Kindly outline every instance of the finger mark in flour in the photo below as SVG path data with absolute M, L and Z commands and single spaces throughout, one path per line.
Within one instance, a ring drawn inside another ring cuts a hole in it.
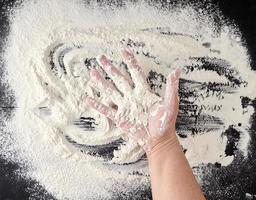
M 97 126 L 98 125 L 99 125 L 94 118 L 90 117 L 80 117 L 80 119 L 75 121 L 74 120 L 74 125 L 78 126 L 80 128 L 84 129 L 86 131 L 95 131 L 95 129 Z
M 107 162 L 111 161 L 114 157 L 114 150 L 117 150 L 124 141 L 122 138 L 121 140 L 121 138 L 109 143 L 101 145 L 92 145 L 80 144 L 68 136 L 66 136 L 66 139 L 83 153 L 93 156 L 101 157 L 102 158 Z M 94 134 L 94 132 L 89 133 L 92 134 Z

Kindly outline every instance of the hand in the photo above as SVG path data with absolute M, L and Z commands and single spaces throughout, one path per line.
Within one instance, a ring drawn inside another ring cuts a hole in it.
M 146 77 L 136 59 L 130 50 L 124 49 L 122 52 L 122 56 L 128 67 L 132 80 L 127 76 L 124 75 L 108 58 L 103 55 L 98 58 L 98 61 L 104 70 L 113 81 L 106 80 L 100 70 L 94 69 L 90 70 L 90 75 L 93 82 L 97 83 L 97 86 L 104 98 L 105 104 L 94 99 L 88 96 L 86 98 L 86 103 L 114 122 L 121 130 L 125 132 L 129 139 L 140 144 L 147 153 L 163 138 L 171 138 L 176 139 L 175 126 L 179 104 L 178 89 L 180 70 L 176 70 L 167 77 L 166 89 L 164 98 L 160 98 L 155 94 L 151 92 L 146 81 Z

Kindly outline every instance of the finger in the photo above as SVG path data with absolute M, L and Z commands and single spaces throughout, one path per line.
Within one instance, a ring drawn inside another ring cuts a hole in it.
M 181 73 L 182 72 L 178 69 L 172 72 L 172 73 L 168 75 L 167 80 L 165 94 L 165 105 L 168 106 L 172 106 L 170 105 L 174 104 L 178 103 L 178 95 L 179 81 L 179 77 Z
M 118 89 L 124 94 L 132 91 L 132 87 L 131 86 L 124 76 L 122 74 L 110 61 L 106 56 L 103 55 L 98 58 L 99 63 L 102 67 L 104 70 L 109 76 L 113 81 Z
M 131 74 L 132 79 L 135 84 L 135 87 L 139 85 L 143 86 L 148 88 L 148 87 L 145 74 L 142 71 L 142 70 L 135 57 L 131 50 L 127 49 L 122 49 L 121 52 L 122 56 L 128 67 L 129 71 Z
M 114 120 L 115 116 L 115 111 L 111 108 L 95 100 L 95 99 L 88 96 L 86 96 L 85 99 L 86 104 L 91 107 L 98 111 L 99 112 L 104 115 L 108 118 L 112 120 Z
M 113 83 L 105 79 L 102 73 L 95 69 L 91 69 L 93 70 L 90 70 L 90 75 L 92 79 L 99 87 L 102 91 L 107 93 L 107 94 L 111 99 L 114 102 L 120 100 L 121 96 L 121 95 L 117 90 Z M 113 97 L 115 98 L 112 98 Z

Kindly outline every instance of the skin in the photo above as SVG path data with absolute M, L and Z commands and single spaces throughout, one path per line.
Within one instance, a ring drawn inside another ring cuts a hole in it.
M 85 101 L 87 105 L 93 108 L 110 119 L 127 135 L 129 139 L 140 144 L 145 151 L 148 158 L 151 181 L 153 200 L 165 200 L 169 199 L 182 200 L 201 200 L 205 199 L 199 185 L 196 180 L 191 168 L 183 152 L 177 137 L 175 127 L 179 106 L 179 101 L 178 90 L 179 78 L 181 71 L 176 69 L 167 78 L 166 89 L 164 98 L 160 98 L 151 92 L 149 88 L 144 74 L 138 62 L 132 52 L 128 49 L 123 49 L 121 53 L 123 59 L 126 64 L 131 75 L 131 80 L 118 69 L 104 54 L 97 59 L 102 68 L 114 82 L 105 79 L 103 74 L 99 70 L 95 69 L 91 70 L 90 74 L 91 78 L 97 85 L 99 90 L 104 91 L 102 94 L 111 97 L 107 106 L 92 97 L 86 96 Z M 147 120 L 147 125 L 143 124 L 137 120 L 133 119 L 130 108 L 132 102 L 143 108 L 143 113 Z M 116 110 L 109 105 L 116 105 Z

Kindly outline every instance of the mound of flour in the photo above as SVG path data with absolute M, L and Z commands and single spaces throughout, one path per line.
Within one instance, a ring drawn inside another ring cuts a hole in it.
M 218 117 L 222 120 L 221 129 L 207 131 L 201 130 L 195 135 L 185 131 L 188 137 L 180 138 L 181 144 L 186 150 L 186 155 L 192 167 L 204 163 L 212 163 L 219 162 L 225 166 L 233 161 L 233 156 L 225 156 L 225 149 L 229 139 L 221 132 L 228 126 L 242 121 L 244 125 L 240 128 L 241 138 L 237 147 L 246 155 L 247 144 L 249 140 L 246 130 L 252 110 L 248 109 L 246 113 L 240 106 L 240 96 L 253 97 L 255 90 L 255 75 L 250 70 L 246 49 L 241 44 L 239 35 L 235 34 L 232 27 L 227 26 L 217 29 L 209 17 L 197 12 L 190 7 L 178 8 L 165 12 L 143 4 L 128 4 L 121 8 L 101 8 L 95 5 L 87 5 L 80 1 L 56 0 L 46 0 L 42 1 L 24 1 L 22 6 L 14 9 L 14 13 L 11 19 L 11 29 L 5 53 L 8 73 L 8 80 L 15 94 L 17 105 L 14 117 L 8 126 L 13 133 L 14 142 L 13 149 L 20 152 L 14 160 L 27 160 L 31 167 L 27 174 L 39 181 L 47 190 L 60 199 L 110 199 L 113 194 L 113 185 L 121 185 L 124 194 L 142 187 L 149 187 L 149 180 L 146 160 L 143 156 L 144 152 L 137 144 L 130 143 L 120 131 L 107 119 L 86 106 L 83 99 L 86 93 L 101 100 L 101 95 L 90 81 L 89 73 L 90 68 L 99 67 L 95 58 L 100 54 L 104 54 L 110 57 L 122 70 L 127 70 L 120 56 L 120 49 L 127 46 L 135 53 L 149 79 L 153 81 L 153 91 L 161 96 L 164 90 L 166 76 L 175 68 L 179 67 L 183 70 L 182 79 L 193 81 L 209 81 L 232 85 L 232 80 L 215 72 L 200 70 L 188 70 L 188 66 L 199 65 L 201 61 L 190 58 L 213 58 L 227 61 L 234 70 L 232 74 L 244 87 L 234 87 L 235 92 L 221 95 L 207 98 L 198 92 L 199 96 L 193 101 L 202 108 L 204 113 Z M 217 103 L 221 105 L 219 110 L 212 109 Z M 149 78 L 152 73 L 159 74 L 153 79 Z M 189 100 L 187 96 L 181 97 Z

